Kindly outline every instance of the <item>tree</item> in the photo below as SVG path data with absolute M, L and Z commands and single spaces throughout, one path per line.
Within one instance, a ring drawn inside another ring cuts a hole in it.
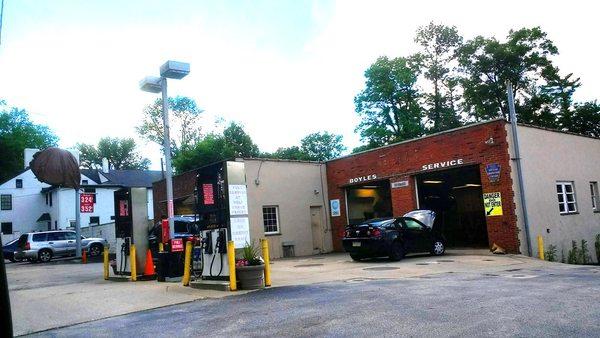
M 510 31 L 506 42 L 500 42 L 494 38 L 486 38 L 479 36 L 465 43 L 458 51 L 459 64 L 464 75 L 461 82 L 464 90 L 464 109 L 472 119 L 476 121 L 501 117 L 508 119 L 508 108 L 506 96 L 506 84 L 509 80 L 513 87 L 513 92 L 517 114 L 521 122 L 530 123 L 536 120 L 549 122 L 543 115 L 540 119 L 539 114 L 548 114 L 548 104 L 551 100 L 546 97 L 539 97 L 542 92 L 542 86 L 548 82 L 549 75 L 558 72 L 553 66 L 549 57 L 559 53 L 556 47 L 539 27 L 529 29 L 525 28 L 515 31 Z
M 455 26 L 450 27 L 442 25 L 437 25 L 432 22 L 425 26 L 419 27 L 414 41 L 420 45 L 421 50 L 416 56 L 424 76 L 432 85 L 434 91 L 424 94 L 427 107 L 427 115 L 430 131 L 436 132 L 457 127 L 461 125 L 460 117 L 457 113 L 455 106 L 457 83 L 457 78 L 452 69 L 456 51 L 462 44 L 462 39 Z
M 106 158 L 109 164 L 109 168 L 115 170 L 135 169 L 144 170 L 148 169 L 150 164 L 150 160 L 141 156 L 136 150 L 136 142 L 131 138 L 116 138 L 106 137 L 100 139 L 97 146 L 79 143 L 75 146 L 80 152 L 80 163 L 81 167 L 91 169 L 97 169 L 102 167 L 102 159 Z
M 206 165 L 215 162 L 237 157 L 257 157 L 259 154 L 259 149 L 253 142 L 248 134 L 244 130 L 241 125 L 232 122 L 221 134 L 211 133 L 198 140 L 195 144 L 181 149 L 173 159 L 173 164 L 177 172 L 179 173 Z
M 575 104 L 573 115 L 569 119 L 568 123 L 563 121 L 561 124 L 564 130 L 565 130 L 593 137 L 600 138 L 600 104 L 596 101 Z
M 298 146 L 293 146 L 289 147 L 282 147 L 278 148 L 275 152 L 271 153 L 265 153 L 261 154 L 261 157 L 270 158 L 282 159 L 295 160 L 301 160 L 305 161 L 310 160 L 309 156 Z
M 370 148 L 417 137 L 423 135 L 425 130 L 423 124 L 424 113 L 419 103 L 420 93 L 416 86 L 418 74 L 418 67 L 412 60 L 401 57 L 390 59 L 386 57 L 379 57 L 376 62 L 369 67 L 365 73 L 366 82 L 365 89 L 355 97 L 355 110 L 362 119 L 355 131 L 359 132 L 362 140 L 366 142 Z
M 36 124 L 31 121 L 27 112 L 23 109 L 12 107 L 7 107 L 5 101 L 0 100 L 0 180 L 1 183 L 17 174 L 23 168 L 24 160 L 24 148 L 30 148 L 43 149 L 57 145 L 58 138 L 47 126 Z
M 174 154 L 181 149 L 191 146 L 197 142 L 201 135 L 199 116 L 203 110 L 198 108 L 195 101 L 188 97 L 176 96 L 178 97 L 168 99 L 169 103 L 170 121 L 170 131 L 172 151 Z M 164 142 L 164 134 L 162 110 L 162 99 L 157 99 L 153 104 L 146 106 L 143 112 L 143 119 L 141 124 L 135 128 L 141 137 L 149 141 L 157 143 L 162 147 Z
M 339 157 L 346 148 L 342 142 L 343 136 L 327 132 L 316 132 L 308 135 L 301 140 L 301 150 L 309 160 L 318 161 L 324 161 Z

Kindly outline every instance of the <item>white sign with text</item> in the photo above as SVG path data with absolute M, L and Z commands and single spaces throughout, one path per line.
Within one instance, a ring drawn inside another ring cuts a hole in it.
M 234 216 L 237 215 L 248 215 L 248 205 L 246 189 L 245 185 L 228 185 L 229 193 L 229 207 L 230 215 Z

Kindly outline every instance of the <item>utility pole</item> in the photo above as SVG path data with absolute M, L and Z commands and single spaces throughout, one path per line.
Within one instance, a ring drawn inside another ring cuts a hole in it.
M 82 256 L 82 245 L 81 236 L 80 203 L 80 190 L 79 188 L 75 188 L 75 221 L 76 243 L 76 258 L 81 258 Z
M 172 174 L 171 155 L 170 132 L 168 110 L 167 78 L 161 76 L 161 84 L 162 102 L 164 133 L 164 149 L 166 172 L 167 211 L 169 226 L 170 238 L 173 238 L 174 234 L 174 216 L 173 195 Z
M 523 181 L 521 162 L 517 129 L 517 119 L 515 109 L 512 85 L 509 80 L 507 82 L 507 91 L 509 110 L 509 115 L 511 126 L 513 143 L 514 153 L 514 159 L 516 166 L 516 171 L 518 179 L 520 200 L 523 216 L 524 227 L 527 245 L 528 256 L 532 256 L 530 233 L 529 232 L 529 224 L 528 217 L 525 194 L 525 187 Z
M 0 44 L 1 46 L 2 36 L 2 28 L 3 16 L 4 4 L 4 0 L 0 0 Z

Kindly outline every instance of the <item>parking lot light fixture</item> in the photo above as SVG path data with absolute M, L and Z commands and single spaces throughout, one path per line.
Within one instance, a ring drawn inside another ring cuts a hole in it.
M 189 74 L 190 70 L 190 64 L 182 62 L 174 61 L 169 60 L 160 67 L 160 73 L 161 77 L 148 76 L 141 80 L 139 84 L 141 90 L 153 93 L 162 93 L 162 102 L 164 135 L 163 146 L 165 161 L 165 175 L 167 198 L 167 211 L 169 226 L 170 238 L 174 238 L 174 216 L 173 193 L 172 177 L 171 150 L 169 126 L 168 107 L 167 78 L 174 79 L 181 79 Z

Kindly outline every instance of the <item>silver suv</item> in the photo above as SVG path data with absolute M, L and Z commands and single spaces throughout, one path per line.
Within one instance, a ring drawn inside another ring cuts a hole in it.
M 15 254 L 15 258 L 20 259 L 26 259 L 31 262 L 37 261 L 46 262 L 50 261 L 53 257 L 66 256 L 71 256 L 75 254 L 76 248 L 76 235 L 75 231 L 61 230 L 51 231 L 28 233 L 20 236 Z M 99 256 L 103 251 L 104 247 L 108 247 L 108 242 L 102 238 L 86 238 L 82 236 L 82 249 L 86 250 L 90 256 Z

